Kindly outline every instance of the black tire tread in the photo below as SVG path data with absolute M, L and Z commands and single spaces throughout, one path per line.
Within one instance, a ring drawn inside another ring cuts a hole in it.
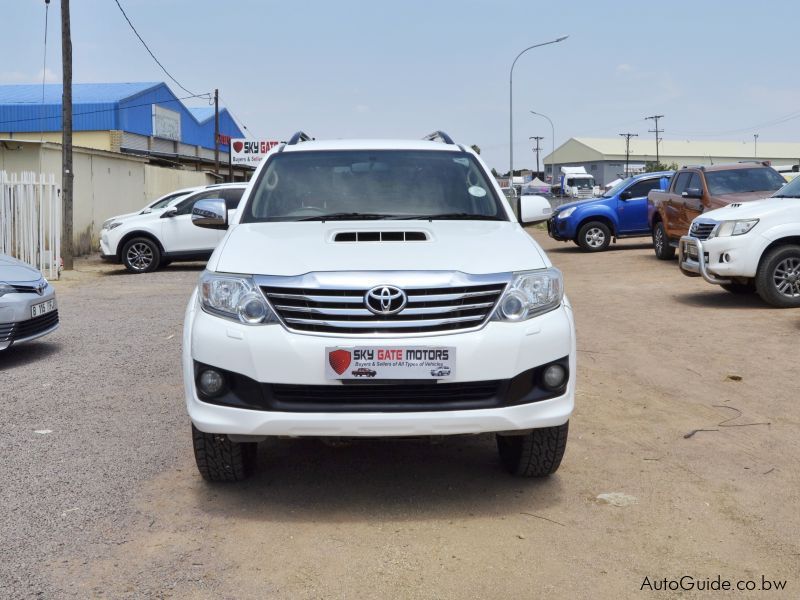
M 524 477 L 544 477 L 555 473 L 560 466 L 566 447 L 568 436 L 569 422 L 559 426 L 535 429 L 522 436 L 497 436 L 497 444 L 501 459 L 506 469 L 514 475 Z
M 673 260 L 675 257 L 676 249 L 669 244 L 669 239 L 662 221 L 658 220 L 653 227 L 653 246 L 656 257 L 660 260 Z M 661 228 L 663 235 L 664 244 L 661 252 L 658 251 L 655 241 L 657 228 Z
M 257 444 L 232 442 L 225 434 L 213 434 L 202 432 L 192 425 L 192 431 L 194 454 L 198 470 L 204 479 L 213 482 L 230 482 L 241 481 L 249 477 L 254 472 L 256 464 Z

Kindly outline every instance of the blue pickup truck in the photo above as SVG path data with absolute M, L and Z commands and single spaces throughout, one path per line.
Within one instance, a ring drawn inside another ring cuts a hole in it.
M 593 252 L 606 250 L 613 239 L 632 237 L 649 237 L 651 233 L 648 221 L 647 195 L 652 190 L 665 190 L 674 172 L 663 172 L 648 173 L 625 179 L 598 198 L 564 204 L 556 208 L 548 223 L 548 232 L 551 237 L 559 241 L 572 241 L 586 251 Z

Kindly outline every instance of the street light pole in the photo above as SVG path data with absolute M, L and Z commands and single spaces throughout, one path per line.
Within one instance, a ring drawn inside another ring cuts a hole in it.
M 758 158 L 757 145 L 757 141 L 759 136 L 760 135 L 756 133 L 753 137 L 754 137 L 754 158 L 756 159 Z
M 509 168 L 510 185 L 513 186 L 513 103 L 513 75 L 514 67 L 517 61 L 523 54 L 532 49 L 543 46 L 560 42 L 568 38 L 570 36 L 561 36 L 559 38 L 546 42 L 533 45 L 526 48 L 517 55 L 512 63 L 509 78 L 509 149 L 510 153 Z
M 554 126 L 552 120 L 547 116 L 541 113 L 536 112 L 531 110 L 530 113 L 544 118 L 550 123 L 551 129 L 551 180 L 550 184 L 552 190 L 552 187 L 555 181 L 555 158 L 554 154 L 555 150 L 555 141 Z

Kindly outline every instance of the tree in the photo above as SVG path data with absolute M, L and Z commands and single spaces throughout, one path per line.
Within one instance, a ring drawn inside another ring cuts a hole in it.
M 652 172 L 656 172 L 673 170 L 678 170 L 678 164 L 674 161 L 668 165 L 660 162 L 646 162 L 644 171 L 648 173 Z
M 495 168 L 492 168 L 491 170 L 491 174 L 495 177 L 499 177 L 499 174 Z
M 481 151 L 480 147 L 478 145 L 474 144 L 470 146 L 473 151 L 477 154 L 480 155 Z

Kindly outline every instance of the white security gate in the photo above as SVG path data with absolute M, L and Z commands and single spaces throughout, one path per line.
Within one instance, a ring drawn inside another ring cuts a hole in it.
M 8 174 L 4 171 L 0 171 L 0 253 L 11 255 L 40 269 L 47 279 L 57 279 L 59 274 L 60 261 L 61 204 L 54 176 L 29 172 Z

